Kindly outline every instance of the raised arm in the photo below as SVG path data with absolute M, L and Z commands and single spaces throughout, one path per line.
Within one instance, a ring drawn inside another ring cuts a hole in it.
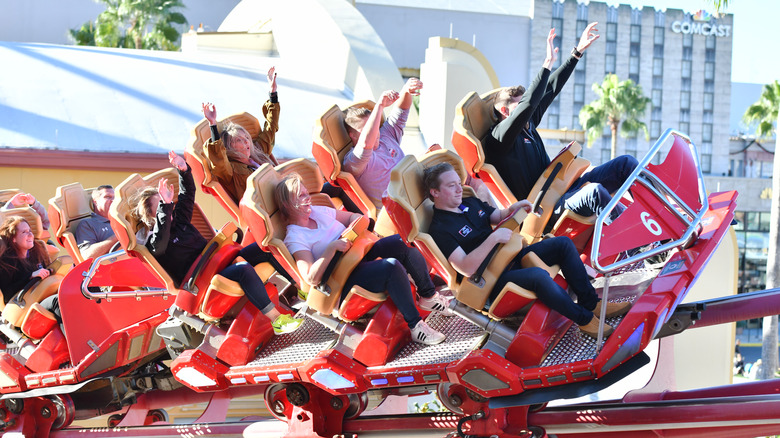
M 265 123 L 263 128 L 256 139 L 262 147 L 265 154 L 271 155 L 275 141 L 275 135 L 279 128 L 280 105 L 279 105 L 277 89 L 277 74 L 273 66 L 267 71 L 267 79 L 269 86 L 269 98 L 264 105 L 262 112 L 265 119 Z

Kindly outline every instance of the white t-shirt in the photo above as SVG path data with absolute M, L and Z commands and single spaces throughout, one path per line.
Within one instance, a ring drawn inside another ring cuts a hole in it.
M 313 229 L 292 224 L 288 225 L 284 242 L 291 254 L 303 250 L 307 250 L 312 253 L 314 260 L 319 259 L 322 255 L 329 243 L 339 238 L 346 227 L 336 219 L 336 209 L 320 206 L 312 206 L 312 211 L 310 217 L 317 225 L 317 228 Z

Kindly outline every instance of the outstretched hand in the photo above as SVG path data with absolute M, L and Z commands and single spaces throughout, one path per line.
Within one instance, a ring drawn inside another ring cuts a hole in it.
M 556 35 L 554 28 L 551 28 L 547 38 L 546 57 L 544 62 L 543 67 L 550 69 L 557 59 L 558 48 L 554 47 L 554 40 Z
M 277 88 L 275 66 L 272 66 L 268 71 L 267 75 L 267 79 L 269 84 L 270 89 L 270 93 L 275 93 L 277 90 Z
M 585 51 L 594 41 L 600 37 L 596 28 L 597 22 L 592 22 L 584 30 L 577 46 L 577 51 L 581 53 Z
M 217 112 L 214 104 L 210 102 L 202 103 L 202 108 L 205 119 L 206 118 L 210 125 L 216 125 Z
M 403 93 L 407 93 L 413 96 L 415 95 L 419 95 L 420 90 L 423 88 L 423 83 L 417 78 L 412 77 L 408 79 L 403 88 L 401 92 Z
M 169 151 L 168 158 L 169 156 L 169 162 L 176 168 L 181 171 L 185 171 L 187 168 L 186 162 L 183 157 L 179 156 L 173 151 Z
M 8 202 L 10 204 L 15 207 L 19 207 L 27 205 L 31 205 L 35 203 L 36 199 L 33 195 L 26 193 L 20 193 L 13 196 Z
M 400 94 L 396 91 L 392 90 L 384 91 L 379 102 L 384 108 L 391 105 L 399 98 Z
M 167 204 L 172 202 L 173 198 L 173 186 L 168 184 L 168 180 L 165 178 L 163 178 L 158 181 L 158 192 L 163 203 Z

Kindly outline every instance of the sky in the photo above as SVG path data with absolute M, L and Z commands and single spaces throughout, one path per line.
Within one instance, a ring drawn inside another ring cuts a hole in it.
M 743 82 L 765 84 L 780 79 L 780 41 L 776 29 L 777 24 L 780 20 L 780 0 L 730 0 L 727 8 L 720 11 L 724 13 L 734 14 L 733 32 L 732 82 Z M 627 3 L 633 6 L 652 5 L 657 8 L 673 8 L 693 12 L 703 9 L 709 12 L 714 12 L 713 1 L 697 0 L 649 0 L 640 1 L 636 0 L 612 1 L 607 0 L 609 4 Z

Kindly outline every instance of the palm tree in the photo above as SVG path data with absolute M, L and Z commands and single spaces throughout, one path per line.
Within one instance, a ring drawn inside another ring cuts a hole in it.
M 186 29 L 187 21 L 183 14 L 177 10 L 184 7 L 182 0 L 95 0 L 106 4 L 106 10 L 100 14 L 94 22 L 87 22 L 78 29 L 71 29 L 70 34 L 77 45 L 94 45 L 104 47 L 116 47 L 159 50 L 178 50 L 177 43 L 181 34 L 180 30 Z
M 646 138 L 650 139 L 646 124 L 640 120 L 644 114 L 650 99 L 643 95 L 641 86 L 634 83 L 631 79 L 620 82 L 616 74 L 608 74 L 602 84 L 593 84 L 593 89 L 598 98 L 582 108 L 579 114 L 581 124 L 587 132 L 588 138 L 588 147 L 590 147 L 595 139 L 601 137 L 605 127 L 609 126 L 611 133 L 611 158 L 616 156 L 618 131 L 624 137 L 634 136 L 641 129 L 644 133 Z
M 773 184 L 770 219 L 770 232 L 767 265 L 767 281 L 766 285 L 768 289 L 780 287 L 780 257 L 777 253 L 780 246 L 780 232 L 778 228 L 780 221 L 780 154 L 774 153 Z M 758 122 L 755 134 L 759 137 L 767 137 L 776 132 L 776 123 L 780 124 L 778 113 L 780 106 L 780 84 L 776 79 L 773 83 L 765 85 L 759 100 L 750 106 L 743 116 L 745 123 Z M 778 368 L 778 315 L 764 317 L 763 322 L 762 365 L 759 378 L 764 379 L 774 378 L 775 372 Z M 775 151 L 780 151 L 780 139 L 776 139 Z
M 775 123 L 778 118 L 778 109 L 780 106 L 780 81 L 776 80 L 772 83 L 763 86 L 762 93 L 758 101 L 748 107 L 743 116 L 743 121 L 747 124 L 758 123 L 756 130 L 756 137 L 766 137 L 771 136 L 775 129 Z

